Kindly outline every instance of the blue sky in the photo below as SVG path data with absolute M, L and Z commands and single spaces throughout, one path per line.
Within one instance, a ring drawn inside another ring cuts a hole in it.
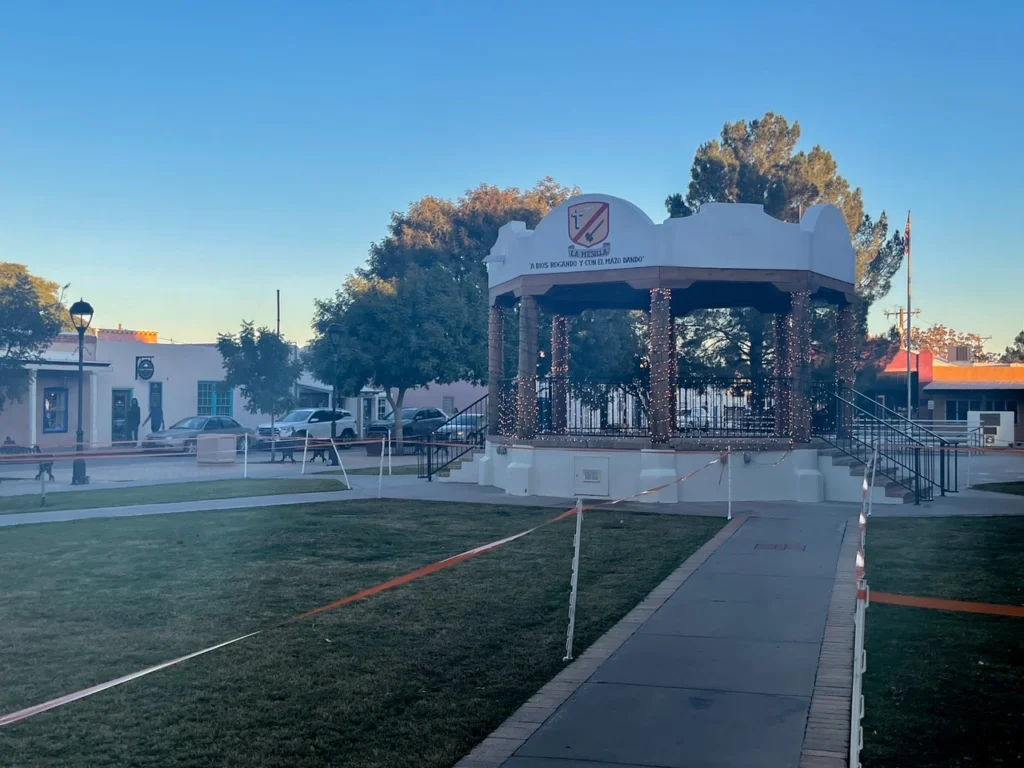
M 758 117 L 769 109 L 801 122 L 805 149 L 819 142 L 834 153 L 846 178 L 863 187 L 869 211 L 887 210 L 896 227 L 914 210 L 915 301 L 924 324 L 937 322 L 994 337 L 989 347 L 1001 350 L 1024 323 L 1024 221 L 1020 181 L 1024 176 L 1024 72 L 1020 50 L 1024 11 L 1018 3 L 710 3 L 576 2 L 202 3 L 19 3 L 5 9 L 0 38 L 0 260 L 20 261 L 94 303 L 99 325 L 157 329 L 164 338 L 203 342 L 247 319 L 273 324 L 275 288 L 282 289 L 282 330 L 298 342 L 308 338 L 313 297 L 328 296 L 384 233 L 390 212 L 426 194 L 455 196 L 481 182 L 526 187 L 549 173 L 563 183 L 627 198 L 661 221 L 666 194 L 686 189 L 694 150 L 730 120 Z

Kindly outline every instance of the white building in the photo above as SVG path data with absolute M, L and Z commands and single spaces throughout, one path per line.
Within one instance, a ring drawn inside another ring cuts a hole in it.
M 120 329 L 91 330 L 85 337 L 83 403 L 84 441 L 98 447 L 127 439 L 126 418 L 132 399 L 138 400 L 143 421 L 157 403 L 162 405 L 165 427 L 191 415 L 229 415 L 244 425 L 253 427 L 270 420 L 266 414 L 250 414 L 239 391 L 225 387 L 222 359 L 214 344 L 187 344 L 159 343 L 157 332 Z M 50 450 L 74 446 L 77 427 L 78 367 L 78 338 L 76 333 L 61 334 L 38 362 L 27 364 L 29 388 L 21 400 L 9 400 L 0 414 L 0 442 L 8 437 L 21 445 L 37 445 Z M 449 412 L 466 407 L 487 390 L 461 382 L 453 385 L 436 385 L 407 393 L 406 406 L 435 406 Z M 339 399 L 338 407 L 354 414 L 361 434 L 372 420 L 388 417 L 391 409 L 382 390 L 367 388 L 359 396 Z M 296 384 L 295 402 L 298 407 L 330 407 L 331 388 L 304 372 Z M 149 423 L 139 429 L 142 436 L 151 429 Z

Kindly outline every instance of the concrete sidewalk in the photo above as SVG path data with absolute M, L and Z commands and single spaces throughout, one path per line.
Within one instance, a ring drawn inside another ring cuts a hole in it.
M 350 476 L 355 486 L 349 491 L 291 494 L 73 510 L 59 510 L 0 515 L 0 527 L 19 524 L 55 522 L 104 517 L 121 517 L 203 511 L 213 512 L 250 507 L 263 507 L 373 499 L 377 497 L 378 478 L 373 476 Z M 381 486 L 381 498 L 540 507 L 571 507 L 575 500 L 550 497 L 520 497 L 507 495 L 499 488 L 467 484 L 429 483 L 412 475 L 384 476 Z M 965 492 L 921 505 L 877 505 L 874 514 L 878 517 L 922 517 L 964 515 L 1024 515 L 1024 497 L 974 491 Z M 733 514 L 785 519 L 805 516 L 854 515 L 860 505 L 826 502 L 804 506 L 788 502 L 736 502 Z M 726 504 L 713 502 L 684 502 L 676 504 L 645 504 L 638 501 L 620 504 L 619 509 L 649 513 L 707 516 L 725 516 Z
M 844 614 L 852 613 L 855 536 L 848 536 L 840 559 L 849 517 L 845 514 L 805 514 L 794 505 L 790 519 L 753 517 L 735 523 L 692 558 L 625 619 L 554 680 L 462 762 L 459 768 L 602 768 L 676 767 L 701 768 L 839 766 L 848 747 L 849 699 L 852 689 L 852 623 L 843 624 Z M 831 620 L 841 625 L 826 642 L 826 625 Z

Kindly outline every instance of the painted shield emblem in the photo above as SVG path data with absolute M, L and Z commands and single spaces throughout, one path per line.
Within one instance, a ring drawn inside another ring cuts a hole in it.
M 570 206 L 568 210 L 568 230 L 570 238 L 573 242 L 585 248 L 603 243 L 610 233 L 610 210 L 608 202 L 592 202 L 583 202 Z

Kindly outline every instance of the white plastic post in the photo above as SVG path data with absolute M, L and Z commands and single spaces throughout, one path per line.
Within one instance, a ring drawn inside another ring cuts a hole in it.
M 378 485 L 378 494 L 377 498 L 380 499 L 382 491 L 382 483 L 384 459 L 384 454 L 387 447 L 387 436 L 382 436 L 381 456 L 380 463 Z
M 972 460 L 971 457 L 973 452 L 970 443 L 970 439 L 968 439 L 967 446 L 967 488 L 970 489 L 971 485 L 971 464 Z
M 583 510 L 582 500 L 577 497 L 576 512 L 576 528 L 574 542 L 574 554 L 572 562 L 571 588 L 566 646 L 566 654 L 562 661 L 571 661 L 573 657 L 572 653 L 578 589 L 578 579 L 581 539 L 581 530 Z
M 248 437 L 244 440 L 243 459 L 243 478 L 247 480 L 248 462 L 248 452 L 249 442 Z
M 304 444 L 302 462 L 300 474 L 304 475 L 305 471 L 305 466 L 307 458 L 308 444 L 308 431 L 304 436 Z
M 390 429 L 387 434 L 388 458 L 388 471 L 389 477 L 392 476 L 392 445 L 391 434 Z
M 867 503 L 867 511 L 866 516 L 870 517 L 872 513 L 873 501 L 873 492 L 875 480 L 876 469 L 878 461 L 878 445 L 876 441 L 873 451 L 871 465 L 870 482 Z
M 727 490 L 728 494 L 727 511 L 727 520 L 732 521 L 732 486 L 731 463 L 731 444 L 727 448 L 726 462 L 727 478 Z
M 332 446 L 339 465 L 343 474 L 344 480 L 346 487 L 351 488 L 347 474 L 338 449 L 336 444 L 332 439 Z

